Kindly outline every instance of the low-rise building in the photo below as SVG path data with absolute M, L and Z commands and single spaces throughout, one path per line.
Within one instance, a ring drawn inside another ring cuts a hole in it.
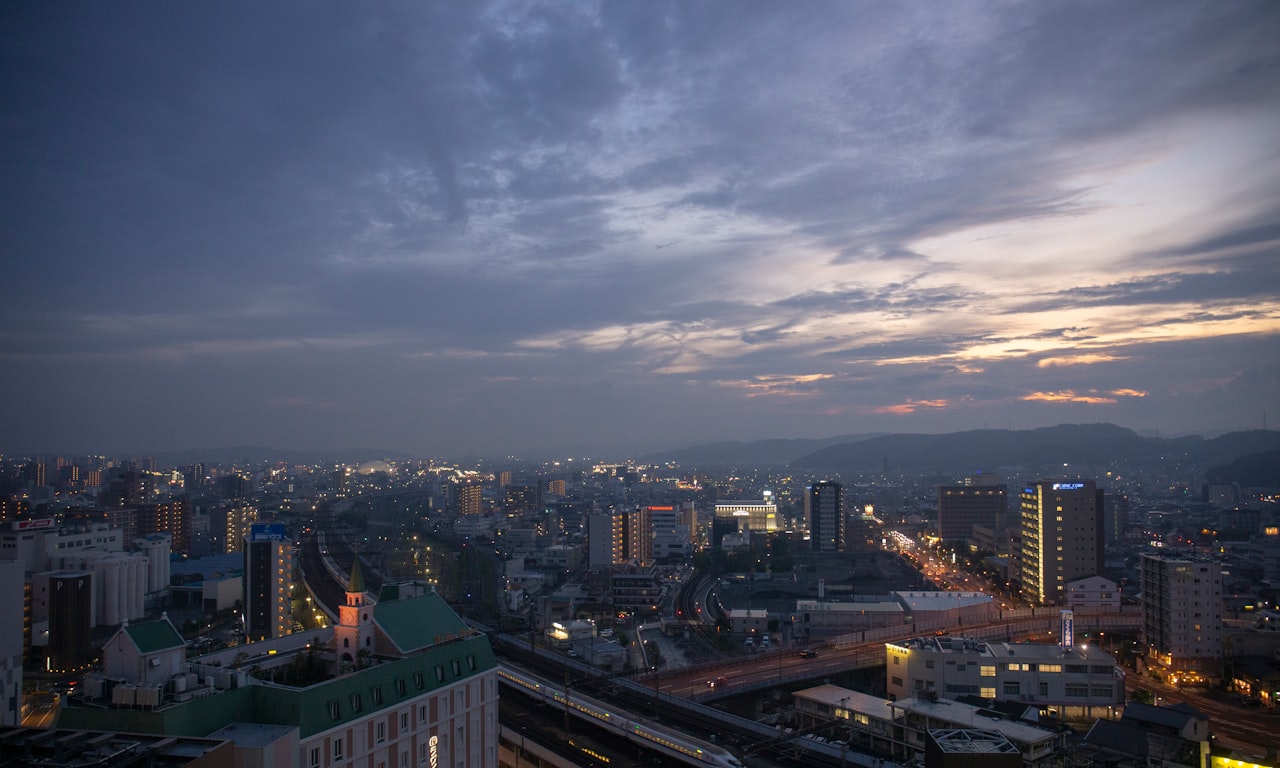
M 1091 717 L 1124 704 L 1124 673 L 1109 654 L 1094 646 L 1082 645 L 1066 648 L 1057 644 L 1017 644 L 990 642 L 962 637 L 941 636 L 915 638 L 907 641 L 886 643 L 887 693 L 894 700 L 926 695 L 952 699 L 968 695 L 994 701 L 1010 701 L 1043 708 L 1053 708 L 1066 714 Z
M 1093 758 L 1095 764 L 1112 764 L 1157 765 L 1166 767 L 1208 768 L 1210 751 L 1209 720 L 1205 714 L 1184 703 L 1168 707 L 1160 707 L 1135 702 L 1126 706 L 1122 717 L 1118 721 L 1098 720 L 1082 741 L 1081 752 Z
M 1025 765 L 1038 765 L 1062 754 L 1066 746 L 1064 737 L 1059 733 L 1027 723 L 1009 719 L 997 712 L 954 701 L 924 697 L 893 701 L 832 685 L 823 685 L 793 693 L 800 727 L 809 728 L 822 723 L 843 721 L 848 729 L 848 743 L 852 748 L 904 763 L 923 757 L 928 745 L 930 731 L 955 728 L 981 729 L 998 733 L 1016 747 Z
M 731 609 L 728 613 L 731 634 L 740 636 L 757 637 L 768 632 L 768 611 L 760 609 Z
M 1069 582 L 1066 588 L 1066 607 L 1070 610 L 1089 613 L 1111 612 L 1119 610 L 1121 603 L 1121 594 L 1116 582 L 1103 576 L 1096 575 Z
M 904 622 L 905 612 L 902 604 L 894 600 L 859 601 L 853 602 L 817 600 L 796 600 L 795 621 L 797 631 L 807 637 L 818 638 L 883 627 L 901 626 Z
M 956 626 L 984 624 L 995 620 L 998 608 L 994 598 L 982 592 L 940 591 L 898 591 L 890 594 L 903 605 L 907 621 L 922 625 L 937 625 Z

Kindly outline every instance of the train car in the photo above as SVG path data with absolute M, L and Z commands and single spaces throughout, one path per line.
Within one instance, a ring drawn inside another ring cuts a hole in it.
M 596 699 L 571 691 L 566 695 L 564 689 L 532 674 L 501 665 L 498 672 L 500 680 L 521 690 L 534 697 L 574 711 L 593 721 L 600 727 L 688 765 L 722 768 L 743 768 L 742 763 L 728 751 L 723 748 L 610 707 Z

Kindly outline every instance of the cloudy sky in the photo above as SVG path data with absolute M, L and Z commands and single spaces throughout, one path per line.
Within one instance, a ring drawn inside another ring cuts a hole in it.
M 1172 434 L 1280 425 L 1280 10 L 1276 2 L 518 2 L 503 3 L 4 3 L 0 16 L 0 451 L 149 451 L 250 444 L 292 448 L 378 447 L 434 455 L 580 446 L 676 446 L 715 440 L 1106 422 Z

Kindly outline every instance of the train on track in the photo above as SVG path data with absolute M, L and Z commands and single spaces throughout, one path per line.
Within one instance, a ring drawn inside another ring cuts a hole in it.
M 654 723 L 627 712 L 615 709 L 595 699 L 563 688 L 535 675 L 506 666 L 501 666 L 498 672 L 499 680 L 518 689 L 531 696 L 563 708 L 568 708 L 590 719 L 599 727 L 687 765 L 712 766 L 719 768 L 743 768 L 743 764 L 726 749 Z

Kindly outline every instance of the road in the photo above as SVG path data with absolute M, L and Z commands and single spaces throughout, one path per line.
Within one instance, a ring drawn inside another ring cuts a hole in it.
M 1180 689 L 1130 672 L 1126 679 L 1127 696 L 1131 701 L 1135 692 L 1141 690 L 1151 693 L 1159 705 L 1167 705 L 1185 702 L 1208 716 L 1211 721 L 1210 730 L 1217 744 L 1260 756 L 1267 750 L 1280 749 L 1280 714 L 1251 710 L 1220 699 L 1208 692 Z

